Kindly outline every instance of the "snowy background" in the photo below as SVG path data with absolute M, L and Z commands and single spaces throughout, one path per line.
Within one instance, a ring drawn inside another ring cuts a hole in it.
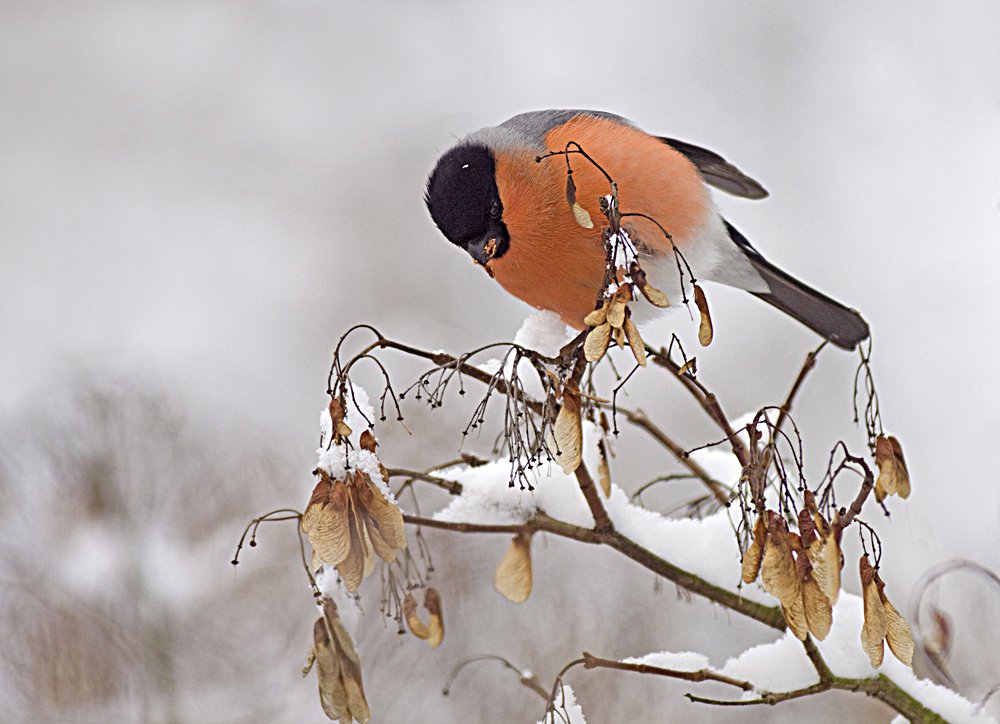
M 1000 482 L 994 455 L 1000 406 L 1000 301 L 1000 6 L 996 2 L 799 4 L 726 2 L 631 4 L 404 2 L 10 2 L 0 5 L 0 636 L 0 717 L 5 721 L 323 722 L 313 679 L 300 680 L 315 617 L 291 525 L 265 527 L 234 578 L 229 561 L 246 520 L 276 507 L 303 507 L 308 499 L 330 352 L 346 327 L 363 320 L 400 340 L 455 352 L 513 336 L 530 310 L 491 282 L 435 230 L 421 202 L 425 174 L 455 138 L 524 110 L 577 106 L 621 113 L 647 130 L 710 147 L 762 182 L 772 196 L 761 203 L 716 196 L 723 213 L 772 261 L 862 312 L 874 328 L 874 365 L 885 427 L 902 441 L 915 489 L 909 502 L 890 501 L 891 521 L 874 518 L 885 545 L 882 574 L 893 602 L 908 617 L 923 574 L 957 556 L 1000 571 Z M 536 672 L 545 684 L 582 650 L 613 659 L 664 650 L 703 652 L 717 666 L 774 633 L 683 595 L 612 553 L 553 539 L 535 543 L 535 591 L 518 607 L 492 590 L 492 573 L 508 544 L 497 537 L 454 538 L 430 532 L 448 633 L 438 650 L 382 626 L 376 581 L 366 580 L 357 640 L 374 721 L 538 721 L 542 702 L 496 663 L 467 668 L 445 699 L 439 693 L 453 665 L 468 655 L 494 652 Z M 732 418 L 782 400 L 815 336 L 766 306 L 734 290 L 710 287 L 717 341 L 698 356 L 701 375 Z M 573 691 L 591 721 L 675 718 L 692 721 L 892 719 L 888 710 L 842 693 L 759 711 L 716 710 L 687 703 L 690 686 L 609 672 L 575 672 Z M 954 617 L 953 676 L 973 699 L 996 683 L 1000 596 L 979 577 L 958 573 L 937 595 Z M 806 437 L 806 473 L 815 485 L 836 439 L 862 450 L 849 399 L 856 356 L 828 349 L 798 399 L 793 415 Z M 432 413 L 413 401 L 404 409 L 413 437 L 393 426 L 379 430 L 383 463 L 417 470 L 454 457 L 470 407 L 458 400 Z M 651 370 L 631 390 L 645 411 L 686 446 L 708 443 L 718 435 L 678 385 Z M 637 432 L 626 430 L 612 474 L 626 492 L 677 466 Z M 682 312 L 646 327 L 650 342 L 677 331 L 693 349 L 696 329 Z M 693 486 L 643 497 L 656 510 L 701 492 Z M 848 543 L 845 589 L 856 592 L 856 538 Z M 464 449 L 486 455 L 493 438 L 485 435 Z M 399 359 L 399 381 L 424 368 Z

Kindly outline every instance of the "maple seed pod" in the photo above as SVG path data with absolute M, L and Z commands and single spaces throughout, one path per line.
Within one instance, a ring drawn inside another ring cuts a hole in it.
M 799 640 L 804 640 L 809 631 L 802 597 L 801 576 L 792 553 L 792 539 L 786 527 L 783 519 L 772 511 L 768 511 L 769 520 L 767 545 L 764 554 L 761 567 L 761 580 L 766 590 L 780 601 L 785 619 L 793 633 Z
M 753 540 L 744 555 L 742 563 L 742 580 L 747 584 L 753 583 L 759 575 L 767 534 L 767 529 L 763 516 L 759 516 L 754 526 L 753 533 Z
M 832 626 L 832 603 L 815 578 L 810 575 L 802 584 L 802 597 L 804 611 L 809 631 L 819 640 L 825 639 Z
M 883 641 L 888 631 L 888 621 L 885 609 L 880 596 L 876 572 L 865 555 L 860 558 L 859 565 L 860 574 L 863 590 L 863 597 L 864 623 L 860 636 L 863 649 L 869 657 L 873 669 L 877 669 L 882 663 L 884 655 Z
M 369 430 L 365 430 L 360 434 L 359 444 L 360 448 L 369 452 L 375 455 L 377 444 L 373 435 Z
M 441 605 L 440 596 L 434 587 L 429 587 L 425 592 L 424 606 L 430 614 L 430 619 L 428 625 L 429 636 L 428 643 L 432 648 L 436 648 L 443 641 L 444 633 L 443 615 Z
M 713 328 L 706 297 L 700 286 L 696 284 L 694 287 L 694 296 L 696 305 L 700 313 L 701 318 L 698 337 L 701 346 L 708 346 L 711 342 L 713 338 Z
M 693 376 L 696 372 L 696 358 L 692 357 L 692 358 L 688 360 L 680 367 L 678 371 L 678 375 L 689 374 Z
M 631 299 L 631 294 L 630 285 L 626 284 L 622 284 L 615 293 L 610 302 L 607 314 L 607 320 L 613 328 L 619 329 L 623 327 L 625 316 L 626 305 Z
M 334 442 L 339 445 L 341 437 L 347 437 L 352 434 L 352 430 L 344 421 L 345 415 L 340 401 L 336 398 L 331 398 L 329 409 L 329 413 L 331 418 Z
M 592 311 L 585 317 L 584 321 L 587 326 L 594 327 L 602 325 L 607 319 L 608 303 L 605 301 L 600 308 Z
M 496 589 L 509 600 L 515 603 L 521 603 L 529 597 L 532 587 L 531 548 L 531 535 L 527 533 L 520 533 L 513 536 L 510 547 L 497 568 L 494 579 Z
M 558 451 L 557 462 L 566 474 L 571 474 L 579 467 L 582 457 L 582 421 L 578 393 L 566 388 L 563 397 L 563 404 L 558 414 L 553 429 Z
M 370 714 L 363 688 L 360 664 L 353 642 L 340 621 L 336 605 L 330 598 L 324 596 L 322 600 L 323 606 L 323 615 L 314 626 L 314 646 L 313 651 L 322 708 L 328 717 L 343 724 L 350 724 L 354 719 L 363 724 L 369 724 Z
M 401 608 L 405 620 L 409 629 L 413 635 L 422 640 L 427 640 L 430 635 L 428 628 L 419 618 L 416 611 L 417 607 L 417 602 L 412 592 L 408 592 L 404 598 Z
M 912 658 L 914 650 L 914 642 L 911 628 L 907 621 L 903 618 L 882 593 L 882 601 L 886 613 L 887 623 L 886 641 L 890 650 L 897 659 L 908 666 L 912 666 Z
M 603 439 L 598 441 L 598 446 L 600 459 L 598 465 L 598 476 L 601 489 L 604 493 L 605 498 L 609 498 L 611 494 L 611 481 L 610 472 L 606 449 L 606 444 Z
M 593 328 L 588 334 L 584 344 L 584 349 L 585 357 L 588 362 L 596 362 L 603 358 L 610 343 L 612 327 L 607 321 Z
M 876 439 L 876 462 L 880 471 L 875 487 L 876 501 L 880 502 L 889 495 L 896 494 L 905 499 L 910 495 L 910 480 L 900 444 L 895 437 L 879 435 Z
M 645 345 L 635 324 L 631 320 L 630 316 L 626 316 L 623 327 L 625 336 L 628 343 L 638 364 L 643 367 L 647 367 L 647 358 L 645 349 Z

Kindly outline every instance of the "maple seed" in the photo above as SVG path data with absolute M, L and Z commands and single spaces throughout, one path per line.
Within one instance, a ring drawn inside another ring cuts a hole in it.
M 767 527 L 763 516 L 759 516 L 754 526 L 753 533 L 753 540 L 743 557 L 742 566 L 742 580 L 747 584 L 753 583 L 759 575 L 767 534 Z
M 343 724 L 350 724 L 354 719 L 363 724 L 369 724 L 370 714 L 363 688 L 360 664 L 353 642 L 340 621 L 336 605 L 328 596 L 322 598 L 323 616 L 316 621 L 313 634 L 314 638 L 312 658 L 315 663 L 322 708 L 328 717 Z
M 669 299 L 663 292 L 648 283 L 646 275 L 637 262 L 634 259 L 629 266 L 629 275 L 633 282 L 639 289 L 642 295 L 653 305 L 660 308 L 666 308 L 671 306 Z
M 594 327 L 602 325 L 607 319 L 608 303 L 605 301 L 600 308 L 591 312 L 585 317 L 584 322 L 587 326 Z
M 331 418 L 334 444 L 341 445 L 341 438 L 350 436 L 353 433 L 351 429 L 344 421 L 345 416 L 342 405 L 338 399 L 332 397 L 329 407 L 329 413 Z
M 861 633 L 861 640 L 863 649 L 869 657 L 872 667 L 876 669 L 882 664 L 884 653 L 883 641 L 888 630 L 888 622 L 885 609 L 879 594 L 876 571 L 871 565 L 867 555 L 863 555 L 859 562 L 859 568 L 863 591 L 864 624 Z
M 629 345 L 638 364 L 643 367 L 647 367 L 647 358 L 644 343 L 635 324 L 631 320 L 630 316 L 626 316 L 624 323 L 624 334 Z
M 713 338 L 713 328 L 706 297 L 700 286 L 696 284 L 694 290 L 695 303 L 700 313 L 701 318 L 698 336 L 699 342 L 702 346 L 708 346 L 711 342 Z
M 420 619 L 417 615 L 416 611 L 417 607 L 417 602 L 412 592 L 408 592 L 403 600 L 401 610 L 408 627 L 413 635 L 422 640 L 427 640 L 430 635 L 428 628 Z
M 579 466 L 582 459 L 582 421 L 581 417 L 579 393 L 574 390 L 567 388 L 564 392 L 562 405 L 553 428 L 553 432 L 557 446 L 558 454 L 557 461 L 566 474 L 572 474 Z
M 429 587 L 425 592 L 424 606 L 430 614 L 430 618 L 428 626 L 429 635 L 428 642 L 432 648 L 436 648 L 443 641 L 444 633 L 443 615 L 442 613 L 440 596 L 434 587 Z
M 610 343 L 612 327 L 609 323 L 605 321 L 592 329 L 588 334 L 585 341 L 584 348 L 585 357 L 588 362 L 596 362 L 603 358 Z
M 511 601 L 515 603 L 521 603 L 529 597 L 532 587 L 531 548 L 531 535 L 527 533 L 519 533 L 513 536 L 510 547 L 497 568 L 494 579 L 494 584 L 498 591 Z
M 900 444 L 895 437 L 879 435 L 876 439 L 876 460 L 880 473 L 875 486 L 875 493 L 877 502 L 881 502 L 889 495 L 896 494 L 905 499 L 910 495 L 910 480 Z
M 600 458 L 598 466 L 598 475 L 600 487 L 604 493 L 605 498 L 609 498 L 611 494 L 611 480 L 605 440 L 598 440 L 598 447 Z

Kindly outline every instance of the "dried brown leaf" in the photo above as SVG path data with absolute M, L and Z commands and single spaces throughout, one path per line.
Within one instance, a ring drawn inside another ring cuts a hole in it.
M 640 366 L 645 367 L 647 364 L 647 358 L 644 343 L 636 326 L 628 315 L 624 322 L 624 334 L 636 360 Z
M 606 321 L 592 329 L 588 334 L 585 341 L 584 348 L 585 358 L 590 362 L 596 362 L 603 358 L 610 343 L 612 326 Z
M 520 533 L 513 536 L 510 547 L 497 568 L 494 579 L 495 588 L 509 600 L 515 603 L 521 603 L 529 597 L 532 587 L 531 546 L 531 535 L 526 533 Z
M 713 338 L 713 328 L 708 306 L 707 300 L 703 291 L 699 285 L 694 284 L 694 295 L 695 303 L 700 313 L 700 324 L 698 336 L 699 342 L 702 346 L 708 346 L 711 342 Z
M 582 423 L 579 399 L 573 391 L 566 389 L 563 396 L 563 404 L 558 414 L 553 428 L 553 432 L 557 445 L 557 462 L 566 474 L 572 474 L 579 466 L 582 459 Z
M 430 614 L 430 618 L 428 626 L 429 635 L 428 642 L 432 648 L 436 648 L 443 641 L 444 633 L 443 615 L 439 593 L 432 587 L 428 587 L 425 594 L 424 606 Z

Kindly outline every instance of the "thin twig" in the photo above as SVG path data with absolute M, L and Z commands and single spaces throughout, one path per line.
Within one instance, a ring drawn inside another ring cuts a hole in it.
M 583 652 L 585 669 L 604 668 L 634 672 L 644 674 L 652 674 L 694 682 L 715 681 L 731 685 L 746 691 L 751 691 L 755 687 L 750 682 L 742 681 L 705 669 L 694 671 L 682 671 L 669 669 L 643 664 L 632 664 L 595 657 L 587 652 Z
M 544 532 L 590 544 L 606 545 L 618 551 L 637 563 L 684 589 L 701 596 L 779 631 L 785 631 L 787 625 L 779 608 L 767 606 L 744 598 L 738 594 L 713 584 L 668 562 L 616 531 L 603 532 L 559 521 L 542 514 L 537 514 L 524 524 L 498 525 L 447 522 L 403 514 L 403 519 L 406 523 L 462 533 L 498 533 L 509 534 Z

